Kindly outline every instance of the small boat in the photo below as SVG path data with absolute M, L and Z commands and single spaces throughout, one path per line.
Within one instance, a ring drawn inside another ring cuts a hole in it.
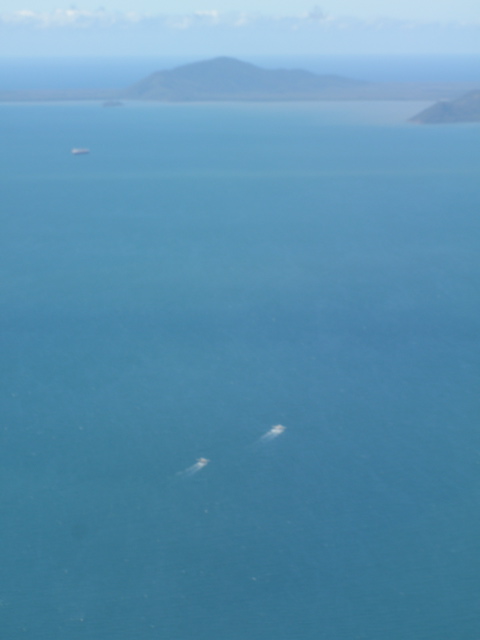
M 74 155 L 83 155 L 91 153 L 89 152 L 91 151 L 87 148 L 73 148 L 70 152 Z

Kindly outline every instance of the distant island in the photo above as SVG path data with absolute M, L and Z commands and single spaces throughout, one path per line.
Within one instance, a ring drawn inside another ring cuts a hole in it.
M 192 102 L 245 101 L 258 102 L 279 101 L 350 101 L 403 100 L 433 102 L 442 98 L 454 100 L 468 91 L 478 90 L 478 84 L 468 83 L 369 82 L 328 74 L 322 75 L 299 69 L 267 69 L 229 57 L 219 57 L 209 60 L 183 65 L 170 70 L 159 71 L 125 89 L 113 90 L 58 90 L 0 91 L 0 102 L 100 101 L 106 106 L 119 106 L 122 101 Z
M 234 101 L 313 100 L 321 98 L 326 92 L 357 88 L 366 83 L 334 75 L 319 75 L 303 70 L 273 69 L 264 69 L 252 64 L 228 57 L 221 57 L 211 60 L 188 64 L 170 70 L 157 72 L 128 88 L 121 96 L 128 99 L 176 102 L 195 101 Z
M 480 122 L 480 90 L 470 92 L 463 96 L 455 100 L 451 101 L 443 100 L 438 102 L 411 118 L 411 122 L 419 124 L 439 124 L 476 122 Z

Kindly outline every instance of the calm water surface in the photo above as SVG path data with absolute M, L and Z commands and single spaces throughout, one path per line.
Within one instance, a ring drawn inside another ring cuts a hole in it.
M 0 634 L 9 640 L 297 640 L 475 640 L 480 623 L 480 450 L 479 413 L 480 221 L 478 126 L 414 127 L 404 121 L 425 105 L 418 104 L 131 106 L 104 110 L 95 105 L 5 106 L 0 107 L 1 230 L 0 239 L 0 509 Z M 254 445 L 264 431 L 281 422 L 288 430 L 265 447 Z M 203 455 L 212 462 L 191 479 L 175 475 Z M 73 146 L 91 147 L 91 155 L 72 157 Z

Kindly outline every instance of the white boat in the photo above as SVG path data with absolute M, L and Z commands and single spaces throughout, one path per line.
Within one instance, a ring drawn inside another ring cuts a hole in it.
M 91 151 L 87 148 L 73 148 L 70 152 L 74 155 L 80 155 L 89 154 L 90 152 Z

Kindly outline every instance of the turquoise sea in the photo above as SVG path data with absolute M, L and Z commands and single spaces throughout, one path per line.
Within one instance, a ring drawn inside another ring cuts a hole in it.
M 480 623 L 480 295 L 480 126 L 472 125 L 419 127 L 405 123 L 424 103 L 330 104 L 133 106 L 105 110 L 96 105 L 0 105 L 0 409 L 0 637 L 15 640 L 477 640 Z M 259 444 L 258 439 L 276 423 L 288 427 L 277 439 Z M 196 476 L 177 475 L 201 457 L 211 460 Z M 71 156 L 71 147 L 90 147 L 90 155 Z

